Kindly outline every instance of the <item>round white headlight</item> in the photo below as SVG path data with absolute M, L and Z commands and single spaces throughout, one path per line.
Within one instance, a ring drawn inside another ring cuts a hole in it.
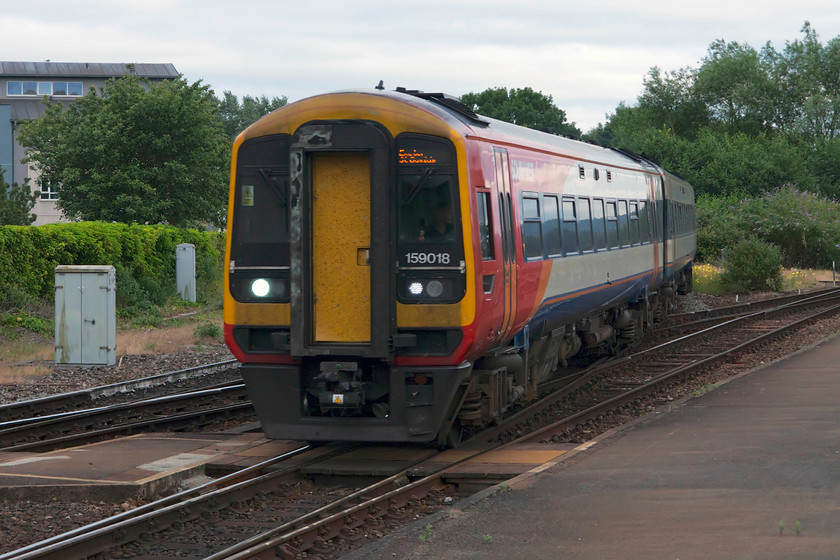
M 417 296 L 423 293 L 423 285 L 419 282 L 412 282 L 409 286 L 409 292 L 413 295 Z
M 426 290 L 428 295 L 435 298 L 439 297 L 443 292 L 443 286 L 441 282 L 437 280 L 431 280 L 426 286 Z
M 258 297 L 263 297 L 267 296 L 270 290 L 270 285 L 268 281 L 264 279 L 257 279 L 252 282 L 251 286 L 251 290 L 254 295 Z

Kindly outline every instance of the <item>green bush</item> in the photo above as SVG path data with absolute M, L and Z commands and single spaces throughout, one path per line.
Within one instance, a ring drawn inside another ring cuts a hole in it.
M 53 224 L 36 227 L 0 226 L 0 303 L 24 302 L 28 296 L 52 302 L 54 298 L 54 268 L 59 265 L 113 265 L 117 271 L 117 308 L 129 314 L 148 311 L 149 306 L 160 306 L 176 295 L 175 276 L 175 249 L 178 244 L 191 242 L 196 248 L 197 286 L 206 293 L 198 295 L 204 301 L 216 299 L 221 294 L 222 274 L 223 235 L 218 233 L 178 228 L 162 225 L 133 225 L 97 222 Z M 134 312 L 125 307 L 139 307 Z
M 769 290 L 778 291 L 782 290 L 781 261 L 782 263 L 781 251 L 776 246 L 761 240 L 753 238 L 747 238 L 739 241 L 724 251 L 723 256 L 723 266 L 724 270 L 721 276 L 722 283 L 730 290 L 736 292 L 745 292 Z
M 832 261 L 840 260 L 840 203 L 788 185 L 755 197 L 745 197 L 731 196 L 719 198 L 701 196 L 697 198 L 698 260 L 707 263 L 720 263 L 723 252 L 740 240 L 751 236 L 780 248 L 783 266 L 790 268 L 807 268 L 826 269 L 831 267 Z

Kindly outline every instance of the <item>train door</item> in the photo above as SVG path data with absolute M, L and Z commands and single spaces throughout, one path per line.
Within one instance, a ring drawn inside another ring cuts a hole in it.
M 513 324 L 517 308 L 516 292 L 517 288 L 516 267 L 516 251 L 515 247 L 509 162 L 508 150 L 494 148 L 494 159 L 499 202 L 498 206 L 499 218 L 501 228 L 502 248 L 503 285 L 504 294 L 503 298 L 504 312 L 500 330 L 501 338 L 506 339 Z
M 370 154 L 363 152 L 327 152 L 312 154 L 312 223 L 318 226 L 312 228 L 312 313 L 313 343 L 370 343 L 370 268 L 367 256 L 370 249 Z
M 385 358 L 389 356 L 395 313 L 393 302 L 393 256 L 390 242 L 392 153 L 390 134 L 376 124 L 357 122 L 326 123 L 302 125 L 294 135 L 291 148 L 290 229 L 291 268 L 291 349 L 294 356 L 323 355 Z

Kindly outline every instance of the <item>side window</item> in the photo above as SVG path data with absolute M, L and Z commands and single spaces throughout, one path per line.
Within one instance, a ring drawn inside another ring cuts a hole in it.
M 606 215 L 607 219 L 606 222 L 608 246 L 611 248 L 617 248 L 619 245 L 618 224 L 617 211 L 617 205 L 615 201 L 606 201 Z
M 534 194 L 525 194 L 522 198 L 522 226 L 523 254 L 526 259 L 533 259 L 543 257 L 542 240 L 542 232 L 541 234 L 542 222 L 540 212 L 540 203 L 538 195 Z
M 588 198 L 578 197 L 578 214 L 580 250 L 584 252 L 590 252 L 594 250 L 590 205 L 590 201 Z
M 490 213 L 490 193 L 486 192 L 477 192 L 476 197 L 480 243 L 482 260 L 494 260 L 493 241 L 493 228 Z
M 560 223 L 558 199 L 556 196 L 546 195 L 543 197 L 544 219 L 543 223 L 544 227 L 544 241 L 546 254 L 550 257 L 556 257 L 561 255 Z
M 631 243 L 634 245 L 639 245 L 641 241 L 640 234 L 639 203 L 635 201 L 630 201 L 630 221 Z
M 606 224 L 604 212 L 604 201 L 601 199 L 592 199 L 592 222 L 594 237 L 594 245 L 596 250 L 605 250 L 607 247 Z
M 649 207 L 646 201 L 639 201 L 639 222 L 641 239 L 642 243 L 648 243 L 651 241 L 651 237 L 649 213 Z
M 625 200 L 620 200 L 618 203 L 620 238 L 621 246 L 630 246 L 629 222 L 628 215 L 628 202 Z
M 562 242 L 564 255 L 573 255 L 578 254 L 577 223 L 576 201 L 570 197 L 564 197 L 562 200 L 563 217 L 562 232 Z

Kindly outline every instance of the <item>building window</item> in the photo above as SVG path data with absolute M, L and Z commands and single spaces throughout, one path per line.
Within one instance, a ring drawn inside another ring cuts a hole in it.
M 52 189 L 48 183 L 45 182 L 41 184 L 40 200 L 58 200 L 58 195 L 57 191 Z
M 83 92 L 83 82 L 46 82 L 24 81 L 9 81 L 7 84 L 7 96 L 42 96 L 46 95 L 59 96 L 82 96 Z

